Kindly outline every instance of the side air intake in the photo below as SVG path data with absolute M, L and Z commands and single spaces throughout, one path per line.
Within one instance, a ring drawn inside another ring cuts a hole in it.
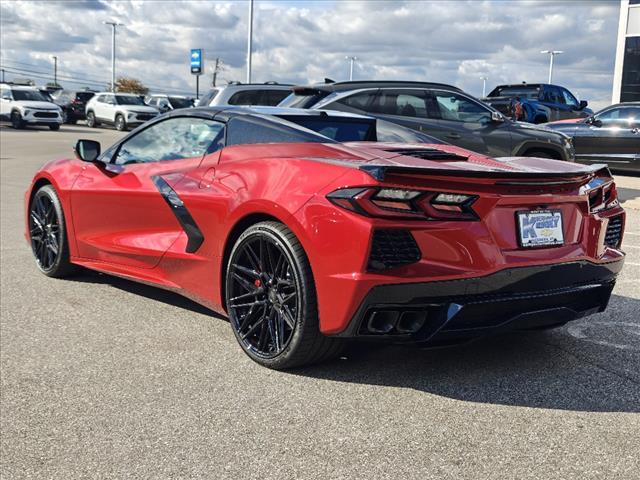
M 419 248 L 410 232 L 403 230 L 375 230 L 373 236 L 370 255 L 368 265 L 369 270 L 374 271 L 380 271 L 414 263 L 420 260 L 421 253 Z

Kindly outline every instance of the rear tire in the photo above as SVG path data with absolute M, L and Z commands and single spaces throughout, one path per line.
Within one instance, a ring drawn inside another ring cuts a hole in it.
M 548 119 L 546 117 L 542 116 L 538 116 L 534 118 L 533 122 L 534 124 L 538 124 L 547 123 L 548 121 Z
M 71 275 L 78 271 L 79 267 L 71 263 L 64 214 L 57 193 L 52 185 L 44 185 L 34 194 L 29 207 L 29 237 L 36 263 L 41 272 L 50 277 L 61 278 Z
M 87 113 L 86 120 L 87 126 L 91 128 L 94 128 L 98 126 L 98 123 L 95 117 L 95 113 L 91 111 Z
M 274 369 L 286 369 L 323 361 L 338 354 L 344 344 L 338 339 L 327 337 L 320 333 L 315 286 L 307 256 L 295 235 L 283 224 L 267 220 L 249 227 L 237 240 L 231 252 L 227 266 L 225 299 L 232 329 L 240 346 L 251 359 L 263 366 Z

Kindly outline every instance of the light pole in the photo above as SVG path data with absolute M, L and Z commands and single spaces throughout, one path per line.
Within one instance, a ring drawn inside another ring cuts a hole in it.
M 482 94 L 482 98 L 485 98 L 486 96 L 486 82 L 488 79 L 488 77 L 486 76 L 482 76 L 479 78 L 483 81 Z
M 252 41 L 253 19 L 253 0 L 249 0 L 249 7 L 248 30 L 247 58 L 247 68 L 246 83 L 251 83 L 252 71 Z
M 548 83 L 551 84 L 552 82 L 553 69 L 554 59 L 555 56 L 564 53 L 563 51 L 549 50 L 544 50 L 539 53 L 545 54 L 549 54 L 550 58 Z
M 350 67 L 349 76 L 349 80 L 351 81 L 353 80 L 353 76 L 354 62 L 359 59 L 355 56 L 345 56 L 345 59 L 350 61 Z
M 52 55 L 51 58 L 54 62 L 54 84 L 57 88 L 57 63 L 58 57 L 54 55 Z
M 116 75 L 115 71 L 116 57 L 116 26 L 124 26 L 124 24 L 119 23 L 115 21 L 103 21 L 103 24 L 112 26 L 112 53 L 111 57 L 112 61 L 112 72 L 111 91 L 115 93 L 115 87 Z

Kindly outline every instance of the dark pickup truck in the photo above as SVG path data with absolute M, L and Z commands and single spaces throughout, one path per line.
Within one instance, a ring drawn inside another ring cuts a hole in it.
M 587 107 L 587 101 L 578 101 L 574 95 L 564 87 L 548 84 L 528 84 L 501 85 L 495 87 L 483 101 L 507 116 L 515 120 L 528 122 L 537 124 L 573 118 L 585 118 L 593 115 L 593 111 Z

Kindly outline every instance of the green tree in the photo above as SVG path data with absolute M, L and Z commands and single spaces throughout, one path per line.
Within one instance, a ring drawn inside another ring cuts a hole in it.
M 142 82 L 138 80 L 133 78 L 119 77 L 116 81 L 115 88 L 116 92 L 128 93 L 132 93 L 141 95 L 145 95 L 149 92 L 149 88 L 145 86 Z

